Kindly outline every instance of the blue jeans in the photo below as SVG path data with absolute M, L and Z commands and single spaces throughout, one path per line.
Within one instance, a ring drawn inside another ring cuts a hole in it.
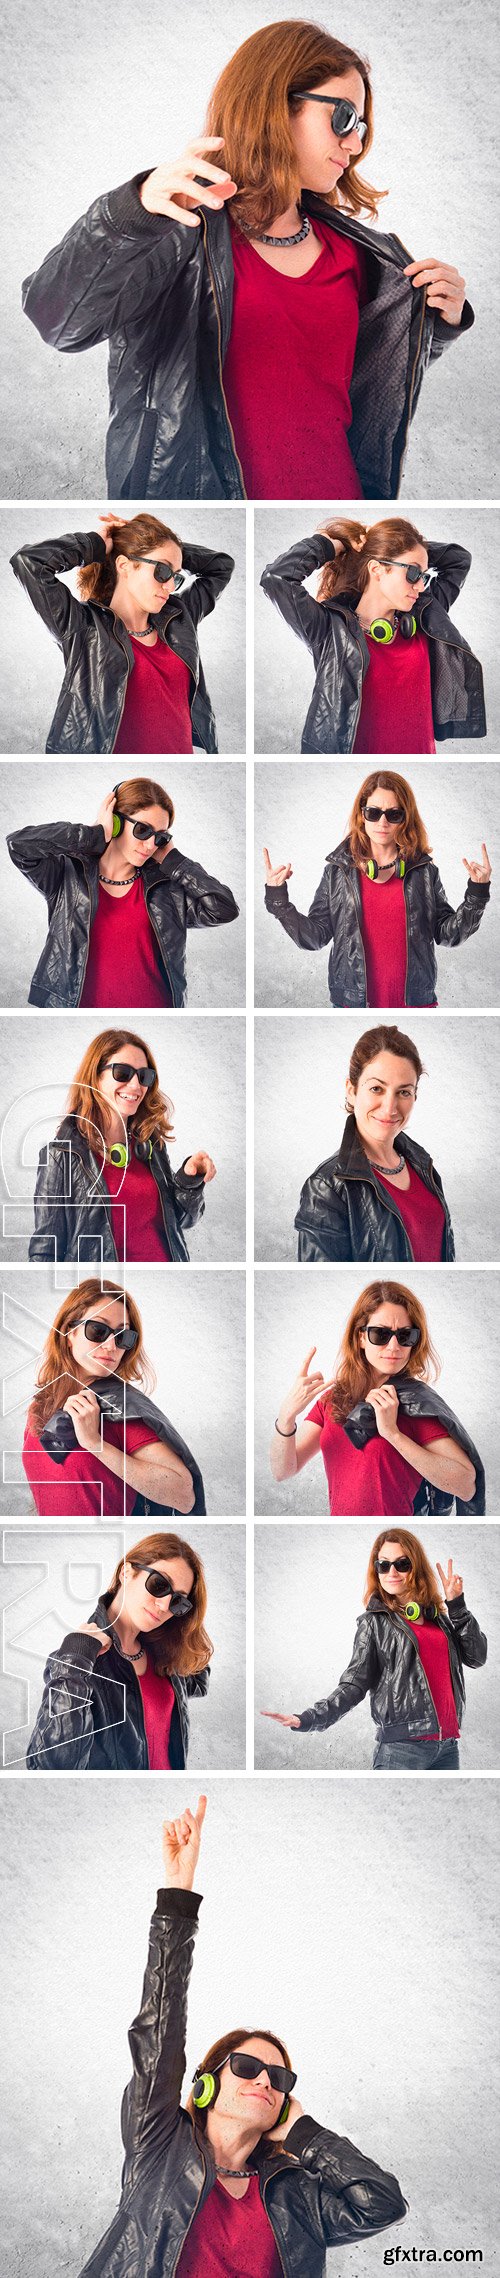
M 406 1770 L 439 1769 L 449 1771 L 459 1770 L 459 1751 L 457 1739 L 435 1740 L 416 1739 L 412 1741 L 393 1742 L 382 1740 L 376 1745 L 373 1762 L 373 1769 L 396 1771 Z

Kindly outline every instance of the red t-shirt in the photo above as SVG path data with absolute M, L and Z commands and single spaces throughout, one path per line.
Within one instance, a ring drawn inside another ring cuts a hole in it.
M 101 887 L 97 912 L 91 931 L 86 973 L 80 1002 L 81 1006 L 146 1009 L 171 1005 L 172 999 L 166 975 L 160 961 L 160 951 L 148 915 L 142 879 L 137 877 L 124 898 L 116 898 Z
M 147 1671 L 138 1677 L 142 1700 L 150 1769 L 170 1770 L 169 1749 L 170 1730 L 175 1700 L 174 1690 L 169 1678 L 160 1676 L 148 1661 Z
M 160 1194 L 154 1177 L 147 1162 L 139 1159 L 132 1153 L 125 1171 L 106 1161 L 102 1166 L 102 1174 L 111 1199 L 112 1230 L 118 1259 L 123 1263 L 125 1255 L 128 1262 L 145 1261 L 164 1262 L 171 1257 L 164 1225 Z
M 414 1259 L 427 1262 L 439 1262 L 443 1255 L 443 1242 L 445 1227 L 445 1213 L 438 1196 L 428 1189 L 413 1167 L 408 1164 L 410 1183 L 409 1188 L 401 1192 L 399 1180 L 395 1183 L 385 1178 L 383 1174 L 377 1173 L 381 1185 L 395 1200 L 405 1226 L 410 1242 Z
M 252 2176 L 244 2196 L 238 2200 L 233 2198 L 218 2180 L 214 2186 L 201 2210 L 192 2223 L 177 2265 L 178 2278 L 237 2278 L 271 2278 L 282 2278 L 282 2266 L 269 2220 L 260 2195 L 258 2177 Z
M 38 1514 L 49 1517 L 118 1516 L 132 1512 L 138 1489 L 128 1484 L 106 1468 L 98 1457 L 78 1446 L 68 1454 L 63 1464 L 56 1463 L 43 1449 L 37 1436 L 26 1424 L 22 1460 Z M 131 1454 L 152 1441 L 155 1436 L 151 1426 L 134 1419 L 127 1423 L 125 1429 L 125 1449 Z M 123 1425 L 104 1420 L 104 1439 L 119 1448 L 123 1448 Z
M 396 877 L 381 885 L 368 877 L 362 868 L 358 873 L 361 897 L 361 926 L 367 976 L 367 1003 L 369 1007 L 400 1008 L 405 1005 L 407 966 L 407 936 L 403 880 Z
M 321 1425 L 321 1449 L 328 1482 L 330 1515 L 344 1517 L 386 1516 L 403 1518 L 412 1514 L 421 1476 L 399 1452 L 379 1434 L 359 1450 L 354 1447 L 340 1424 L 333 1418 L 330 1407 L 319 1400 L 308 1414 L 306 1421 Z M 438 1419 L 406 1417 L 398 1408 L 398 1428 L 410 1439 L 424 1446 L 436 1439 L 449 1436 Z
M 113 751 L 122 755 L 139 754 L 187 754 L 193 751 L 191 714 L 190 710 L 191 676 L 187 664 L 158 636 L 154 648 L 148 648 L 132 635 L 134 667 L 128 679 L 124 708 Z
M 407 1622 L 407 1627 L 414 1633 L 425 1675 L 428 1681 L 436 1712 L 436 1731 L 428 1736 L 431 1740 L 440 1736 L 444 1739 L 458 1738 L 460 1733 L 452 1684 L 448 1640 L 444 1632 L 433 1622 L 426 1622 L 422 1620 Z
M 364 677 L 361 708 L 353 749 L 356 753 L 367 755 L 435 754 L 435 748 L 428 639 L 420 631 L 410 640 L 404 638 L 398 630 L 393 641 L 384 645 L 368 638 L 370 661 Z
M 323 248 L 313 268 L 302 277 L 291 277 L 273 268 L 235 229 L 232 233 L 235 278 L 232 325 L 223 371 L 224 389 L 248 497 L 267 499 L 314 498 L 356 499 L 363 495 L 346 434 L 353 418 L 349 393 L 356 348 L 360 306 L 366 294 L 364 257 L 358 245 L 315 219 L 314 232 Z

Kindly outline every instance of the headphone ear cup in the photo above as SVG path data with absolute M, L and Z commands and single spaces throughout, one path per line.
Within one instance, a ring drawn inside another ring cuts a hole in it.
M 420 1604 L 416 1601 L 409 1601 L 405 1606 L 404 1610 L 406 1618 L 410 1621 L 415 1621 L 419 1619 L 421 1611 Z
M 192 2089 L 193 2102 L 197 2110 L 208 2109 L 214 2102 L 217 2094 L 219 2084 L 214 2075 L 209 2070 L 195 2076 Z
M 417 621 L 414 613 L 403 613 L 398 618 L 398 623 L 400 632 L 403 638 L 408 640 L 413 638 L 417 632 Z
M 376 878 L 378 874 L 378 866 L 376 862 L 372 857 L 366 862 L 366 874 L 372 880 Z
M 112 835 L 114 839 L 122 833 L 124 826 L 124 818 L 115 810 L 112 823 Z M 116 784 L 113 788 L 115 798 L 117 798 L 119 793 L 120 785 Z
M 134 1153 L 137 1159 L 150 1162 L 152 1157 L 153 1147 L 153 1143 L 151 1138 L 144 1140 L 138 1139 L 134 1141 Z
M 290 2100 L 287 2096 L 282 2110 L 280 2114 L 279 2119 L 276 2125 L 280 2126 L 284 2125 L 289 2115 L 290 2109 Z
M 377 643 L 383 645 L 387 645 L 392 642 L 395 636 L 394 628 L 390 620 L 379 617 L 374 619 L 369 628 L 370 637 Z

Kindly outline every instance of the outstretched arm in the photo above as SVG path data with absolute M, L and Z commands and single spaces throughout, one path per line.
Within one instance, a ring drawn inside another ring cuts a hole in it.
M 157 2157 L 173 2130 L 178 2114 L 185 2064 L 185 2043 L 187 2020 L 187 1997 L 200 1899 L 193 1891 L 207 1797 L 200 1796 L 196 1813 L 187 1808 L 174 1820 L 165 1823 L 163 1850 L 166 1882 L 158 1892 L 157 1905 L 151 1924 L 149 1950 L 140 2009 L 128 2033 L 134 2073 L 124 2095 L 122 2107 L 122 2132 L 125 2149 L 125 2174 L 130 2185 L 143 2158 L 154 2149 Z

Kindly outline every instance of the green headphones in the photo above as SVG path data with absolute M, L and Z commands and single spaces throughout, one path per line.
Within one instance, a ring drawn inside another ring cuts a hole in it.
M 417 1601 L 409 1601 L 405 1606 L 404 1611 L 406 1618 L 410 1621 L 417 1621 L 422 1613 L 423 1619 L 432 1619 L 436 1620 L 438 1618 L 436 1606 L 432 1605 L 432 1607 L 422 1609 Z
M 108 1151 L 108 1161 L 116 1167 L 126 1169 L 129 1159 L 128 1147 L 124 1144 L 114 1143 Z M 152 1139 L 142 1141 L 138 1140 L 134 1142 L 134 1153 L 139 1160 L 151 1161 L 153 1149 Z
M 412 639 L 417 634 L 417 621 L 414 613 L 404 613 L 398 619 L 397 624 L 392 624 L 390 620 L 382 617 L 376 618 L 369 627 L 369 635 L 377 643 L 381 645 L 387 645 L 393 641 L 398 630 L 405 639 Z
M 220 2081 L 210 2070 L 195 2075 L 192 2088 L 192 2100 L 197 2111 L 207 2110 L 215 2101 L 219 2093 Z M 284 2125 L 288 2117 L 290 2109 L 290 2099 L 286 2097 L 283 2108 L 275 2125 Z
M 376 878 L 379 871 L 379 866 L 373 857 L 366 861 L 365 868 L 366 873 L 370 879 Z M 403 858 L 399 858 L 395 865 L 395 875 L 402 879 L 405 875 L 406 865 Z

